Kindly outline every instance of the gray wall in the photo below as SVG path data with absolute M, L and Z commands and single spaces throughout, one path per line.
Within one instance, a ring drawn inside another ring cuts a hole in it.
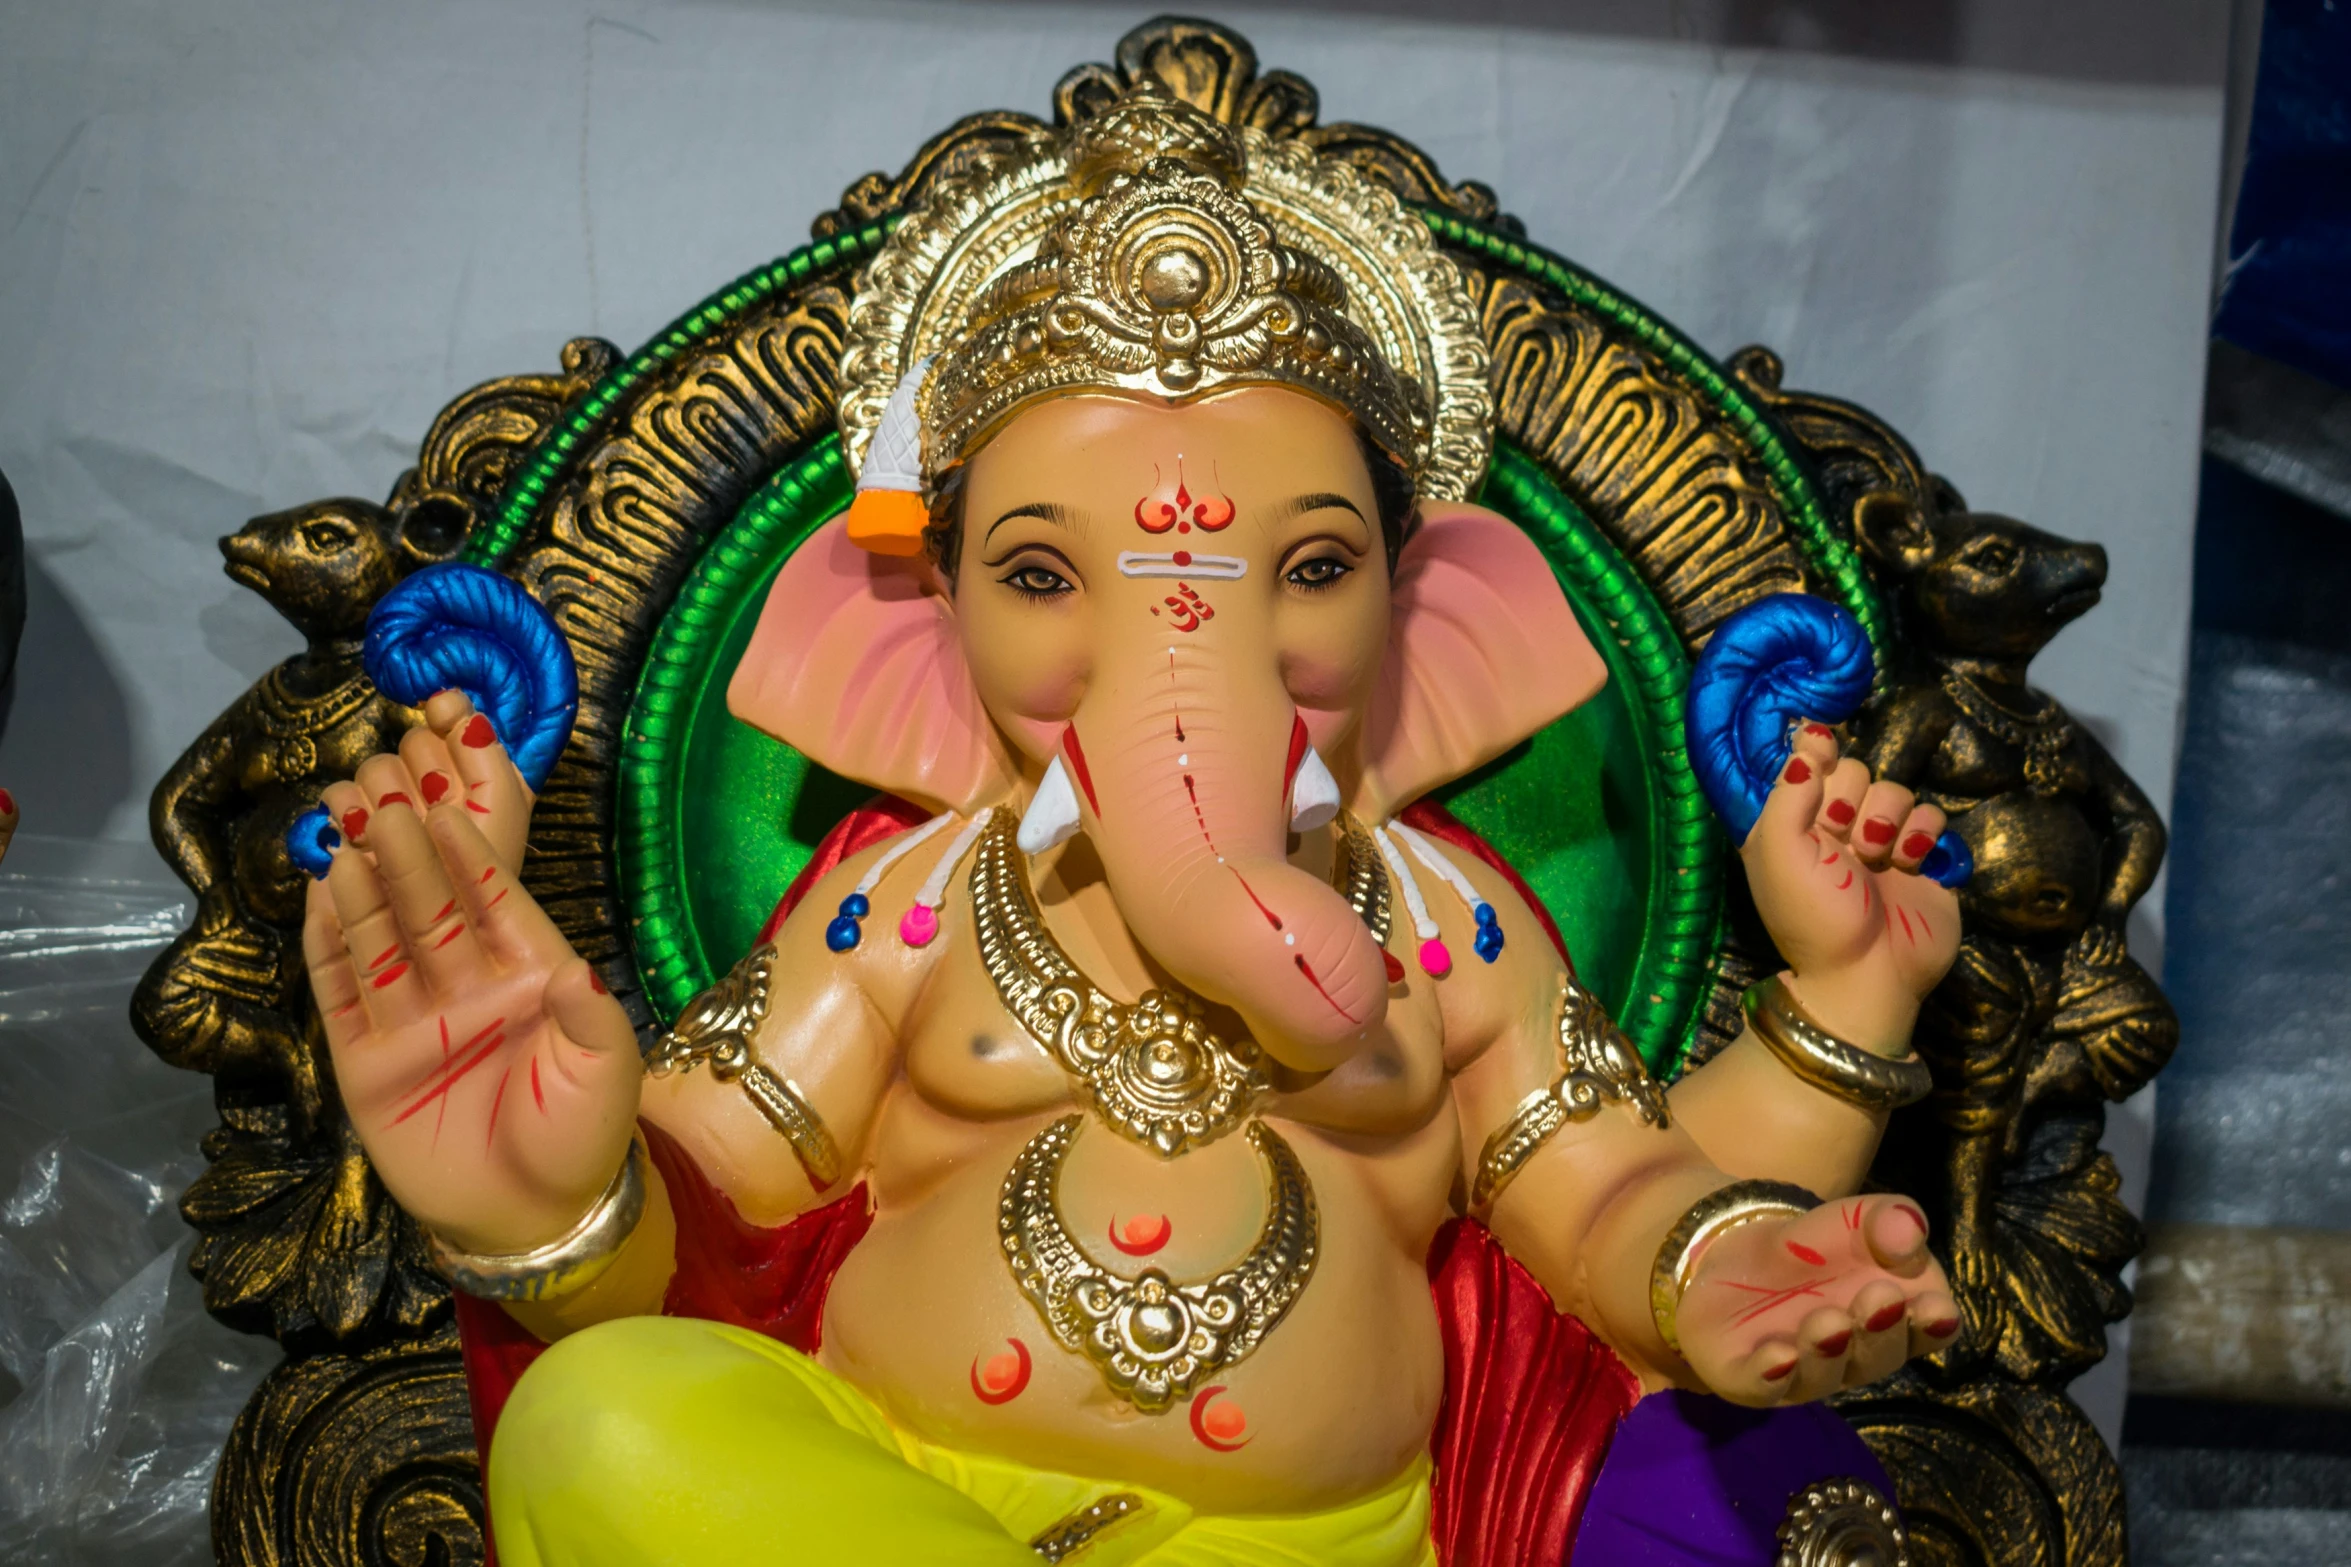
M 149 787 L 202 724 L 296 642 L 265 608 L 221 577 L 212 541 L 253 514 L 333 493 L 383 494 L 444 399 L 482 377 L 553 366 L 562 340 L 585 330 L 633 347 L 717 285 L 791 247 L 851 178 L 902 159 L 949 118 L 988 106 L 1043 110 L 1054 79 L 1149 13 L 1126 5 L 401 0 L 0 0 L 0 461 L 20 493 L 32 558 L 31 624 L 0 764 L 33 832 L 136 838 Z M 2105 737 L 2162 806 L 2170 792 L 2182 683 L 2198 418 L 2227 55 L 2223 0 L 1718 0 L 1702 3 L 1339 0 L 1278 11 L 1219 7 L 1262 51 L 1323 89 L 1325 116 L 1381 122 L 1419 140 L 1452 176 L 1486 179 L 1538 237 L 1638 295 L 1720 353 L 1760 339 L 1785 353 L 1792 382 L 1857 398 L 1892 420 L 1977 503 L 2106 543 L 2116 564 L 2107 604 L 2044 658 L 2039 677 Z M 2143 913 L 2141 956 L 2156 962 L 2161 931 Z M 2092 1396 L 2112 1421 L 2120 1383 Z

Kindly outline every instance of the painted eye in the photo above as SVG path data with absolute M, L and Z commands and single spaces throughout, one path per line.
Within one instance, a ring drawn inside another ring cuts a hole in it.
M 1059 596 L 1073 591 L 1071 583 L 1057 572 L 1043 565 L 1031 564 L 1015 569 L 1001 580 L 1018 593 L 1034 598 L 1047 598 Z
M 1967 561 L 1975 569 L 1997 576 L 2006 576 L 2018 562 L 2018 551 L 2005 542 L 1993 540 L 1970 552 Z
M 343 529 L 320 523 L 312 523 L 301 529 L 304 542 L 315 552 L 321 554 L 332 554 L 347 546 L 351 536 Z
M 1311 590 L 1330 588 L 1355 569 L 1342 561 L 1329 557 L 1317 557 L 1301 563 L 1285 574 L 1285 580 L 1295 587 Z

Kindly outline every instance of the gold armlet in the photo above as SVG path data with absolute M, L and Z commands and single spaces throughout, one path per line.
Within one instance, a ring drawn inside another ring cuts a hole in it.
M 719 1082 L 738 1083 L 773 1128 L 785 1138 L 812 1184 L 821 1191 L 839 1180 L 843 1169 L 839 1149 L 823 1120 L 790 1079 L 774 1074 L 752 1057 L 752 1043 L 767 1014 L 776 947 L 771 942 L 752 949 L 727 975 L 691 1001 L 646 1057 L 646 1071 L 657 1078 L 707 1063 Z
M 1932 1089 L 1931 1072 L 1915 1052 L 1900 1060 L 1885 1058 L 1827 1033 L 1802 1012 L 1776 975 L 1750 988 L 1743 997 L 1743 1012 L 1754 1033 L 1792 1074 L 1818 1090 L 1872 1112 L 1885 1112 L 1923 1099 Z
M 1541 1147 L 1565 1125 L 1588 1119 L 1609 1102 L 1623 1104 L 1651 1126 L 1662 1128 L 1671 1120 L 1663 1090 L 1648 1073 L 1636 1050 L 1590 993 L 1563 975 L 1557 1026 L 1562 1072 L 1549 1087 L 1527 1094 L 1504 1125 L 1489 1136 L 1482 1150 L 1470 1200 L 1471 1213 L 1483 1218 L 1501 1192 Z
M 621 1167 L 596 1203 L 567 1234 L 523 1253 L 481 1254 L 462 1251 L 427 1230 L 428 1245 L 435 1266 L 456 1289 L 480 1298 L 504 1301 L 543 1301 L 574 1292 L 592 1282 L 611 1264 L 642 1217 L 646 1203 L 645 1150 L 641 1137 L 632 1139 Z
M 1798 1185 L 1766 1180 L 1745 1180 L 1715 1190 L 1696 1201 L 1667 1234 L 1659 1247 L 1651 1272 L 1650 1301 L 1659 1336 L 1677 1354 L 1681 1353 L 1676 1324 L 1678 1309 L 1705 1246 L 1735 1228 L 1765 1219 L 1798 1217 L 1820 1206 L 1820 1198 Z

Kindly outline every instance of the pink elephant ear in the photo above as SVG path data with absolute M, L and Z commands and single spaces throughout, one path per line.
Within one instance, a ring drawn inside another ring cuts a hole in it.
M 925 591 L 915 562 L 868 553 L 849 541 L 844 521 L 834 520 L 805 542 L 779 572 L 727 693 L 730 712 L 833 771 L 935 809 L 969 810 L 1010 790 L 1014 775 L 1005 747 L 978 699 L 947 604 Z
M 1480 507 L 1455 504 L 1424 509 L 1422 524 L 1400 555 L 1393 593 L 1389 649 L 1363 731 L 1363 774 L 1353 809 L 1368 822 L 1384 820 L 1428 791 L 1485 763 L 1593 696 L 1606 681 L 1606 667 L 1578 622 L 1541 551 L 1514 523 Z

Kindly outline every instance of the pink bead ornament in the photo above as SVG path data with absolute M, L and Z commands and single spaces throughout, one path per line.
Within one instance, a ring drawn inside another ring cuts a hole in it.
M 920 948 L 928 945 L 938 935 L 939 923 L 936 911 L 928 906 L 918 903 L 909 907 L 903 915 L 899 925 L 899 933 L 903 942 L 910 947 Z
M 1419 965 L 1432 978 L 1443 979 L 1452 969 L 1452 960 L 1449 950 L 1441 938 L 1431 937 L 1420 944 L 1417 954 Z

